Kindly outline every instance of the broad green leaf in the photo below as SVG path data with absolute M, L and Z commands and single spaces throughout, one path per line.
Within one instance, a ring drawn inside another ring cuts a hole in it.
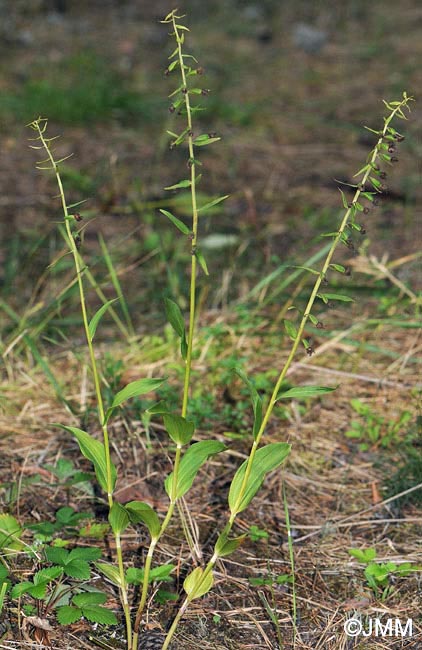
M 168 190 L 172 190 L 182 188 L 186 188 L 191 186 L 191 180 L 187 179 L 185 180 L 183 180 L 171 186 L 166 187 L 163 189 Z
M 88 525 L 84 527 L 79 530 L 79 536 L 82 537 L 98 539 L 103 539 L 106 535 L 109 530 L 109 523 L 94 523 Z
M 64 568 L 63 566 L 64 573 L 70 577 L 80 580 L 89 580 L 91 576 L 91 569 L 87 561 L 82 560 L 78 559 L 73 559 L 65 564 Z
M 110 407 L 107 411 L 105 417 L 105 423 L 107 423 L 113 411 L 119 406 L 129 399 L 148 393 L 157 389 L 165 380 L 160 378 L 146 378 L 131 382 L 116 394 Z
M 196 567 L 187 577 L 184 582 L 183 587 L 188 597 L 189 601 L 199 598 L 208 592 L 213 587 L 213 576 L 212 572 L 208 573 L 204 579 L 204 570 L 200 567 Z
M 93 592 L 84 592 L 77 594 L 73 597 L 72 602 L 79 607 L 83 608 L 87 606 L 95 604 L 98 605 L 104 604 L 107 600 L 107 596 L 105 593 L 98 591 Z
M 170 212 L 166 210 L 160 208 L 160 212 L 168 218 L 183 234 L 188 235 L 189 235 L 190 231 L 190 229 L 180 220 L 176 217 Z
M 288 320 L 284 320 L 284 326 L 287 333 L 290 339 L 294 341 L 296 339 L 297 333 L 297 329 L 296 327 L 292 322 Z
M 34 585 L 39 585 L 45 583 L 47 584 L 52 581 L 59 577 L 63 572 L 63 568 L 60 566 L 47 567 L 49 568 L 42 569 L 36 572 L 33 579 Z
M 34 587 L 34 586 L 33 582 L 25 581 L 17 584 L 13 586 L 11 593 L 11 598 L 14 599 L 18 598 L 24 594 L 24 593 L 28 593 L 30 589 Z
M 291 388 L 286 391 L 280 392 L 275 400 L 286 399 L 308 399 L 306 398 L 317 396 L 334 391 L 338 388 L 338 386 L 334 387 L 310 386 L 300 386 Z
M 160 529 L 160 522 L 157 514 L 149 504 L 139 501 L 132 501 L 124 505 L 128 513 L 130 520 L 133 524 L 144 523 L 147 527 L 152 539 L 156 539 L 158 537 Z
M 195 429 L 194 422 L 190 421 L 183 417 L 172 413 L 165 413 L 163 417 L 165 428 L 171 439 L 177 444 L 184 445 L 191 441 Z
M 215 553 L 220 557 L 225 557 L 229 555 L 235 551 L 243 542 L 247 535 L 245 534 L 232 539 L 228 539 L 227 534 L 223 531 L 219 536 L 217 541 L 215 545 Z
M 103 562 L 95 562 L 96 567 L 108 580 L 117 586 L 121 586 L 122 585 L 120 576 L 118 568 L 115 565 Z
M 105 625 L 117 625 L 118 621 L 115 614 L 110 610 L 100 605 L 91 605 L 83 608 L 83 616 L 91 622 L 95 623 L 99 623 Z
M 69 625 L 79 620 L 82 616 L 82 610 L 77 607 L 74 607 L 70 605 L 65 605 L 57 608 L 56 612 L 58 621 L 62 625 Z
M 209 441 L 205 440 L 193 444 L 189 447 L 183 456 L 180 463 L 177 479 L 176 498 L 182 497 L 191 487 L 198 471 L 210 456 L 214 455 L 221 452 L 226 448 L 224 444 L 217 441 Z M 172 485 L 174 474 L 173 472 L 166 478 L 165 487 L 167 493 L 171 498 Z
M 159 400 L 161 401 L 157 402 L 147 409 L 146 408 L 146 413 L 148 413 L 152 415 L 161 415 L 165 413 L 169 412 L 169 410 L 164 400 Z
M 6 513 L 4 514 L 0 514 L 0 549 L 5 553 L 13 551 L 18 551 L 23 547 L 23 543 L 20 540 L 23 530 L 15 517 Z
M 169 576 L 176 567 L 176 566 L 172 564 L 168 564 L 155 567 L 149 572 L 148 581 L 149 583 L 156 582 L 168 582 L 173 579 Z M 142 584 L 144 577 L 144 570 L 131 567 L 126 572 L 126 578 L 129 584 Z
M 70 551 L 69 556 L 69 561 L 78 560 L 82 560 L 88 562 L 92 561 L 97 560 L 101 557 L 102 552 L 100 548 L 92 547 L 76 547 Z
M 129 519 L 129 515 L 125 508 L 119 502 L 114 502 L 111 509 L 109 513 L 108 519 L 114 534 L 117 535 L 121 534 L 127 527 L 130 521 Z
M 254 415 L 253 434 L 254 439 L 255 439 L 260 429 L 262 422 L 263 417 L 262 414 L 263 405 L 262 404 L 262 400 L 255 387 L 241 368 L 236 367 L 234 371 L 245 384 L 249 390 L 252 402 Z
M 248 461 L 244 461 L 237 471 L 231 483 L 228 500 L 231 512 L 237 514 L 244 510 L 249 504 L 261 486 L 267 473 L 276 468 L 287 458 L 291 447 L 288 443 L 281 442 L 279 443 L 271 443 L 257 450 L 254 457 L 249 477 L 245 488 L 241 494 L 242 485 L 245 474 Z
M 86 432 L 78 428 L 58 424 L 55 425 L 68 431 L 76 437 L 82 454 L 93 463 L 98 482 L 104 491 L 108 492 L 107 477 L 106 461 L 104 445 Z M 114 489 L 117 476 L 116 468 L 111 461 L 111 488 Z
M 48 582 L 44 581 L 37 585 L 32 585 L 27 591 L 32 597 L 38 600 L 43 599 L 46 595 Z
M 349 555 L 355 558 L 359 561 L 363 563 L 367 563 L 373 561 L 376 557 L 377 553 L 375 548 L 362 549 L 353 548 L 348 550 Z
M 57 547 L 52 547 L 50 546 L 45 548 L 45 553 L 47 560 L 53 564 L 57 564 L 63 566 L 68 559 L 69 553 L 66 549 Z
M 197 212 L 199 213 L 204 212 L 212 208 L 229 197 L 229 195 L 224 195 L 209 202 L 198 208 Z
M 117 300 L 117 298 L 110 300 L 103 304 L 95 314 L 91 320 L 88 327 L 89 333 L 91 343 L 94 338 L 96 331 L 98 325 L 101 319 L 111 304 Z

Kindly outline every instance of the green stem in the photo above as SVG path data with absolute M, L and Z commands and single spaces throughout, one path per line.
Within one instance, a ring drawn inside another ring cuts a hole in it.
M 385 119 L 384 127 L 368 161 L 368 168 L 365 172 L 346 211 L 329 250 L 322 268 L 316 280 L 298 328 L 296 336 L 287 359 L 279 375 L 271 396 L 259 430 L 252 446 L 241 487 L 229 521 L 231 527 L 237 514 L 238 509 L 242 501 L 248 484 L 254 458 L 260 442 L 273 411 L 279 393 L 284 380 L 299 347 L 307 323 L 322 282 L 325 278 L 335 251 L 346 229 L 351 215 L 354 210 L 353 206 L 358 200 L 371 173 L 381 150 L 381 145 L 386 134 L 390 123 L 397 112 L 401 111 L 402 106 L 408 103 L 407 97 L 392 111 L 389 117 Z
M 48 155 L 48 159 L 55 174 L 61 200 L 65 224 L 67 240 L 73 256 L 79 290 L 80 304 L 85 335 L 89 353 L 90 364 L 93 377 L 99 417 L 101 424 L 105 454 L 108 504 L 110 510 L 113 504 L 113 485 L 111 469 L 110 443 L 107 425 L 104 421 L 105 413 L 100 384 L 100 377 L 96 360 L 94 348 L 89 330 L 89 324 L 84 286 L 82 276 L 85 270 L 83 261 L 80 255 L 70 227 L 71 216 L 69 213 L 58 165 L 51 151 L 49 144 L 52 140 L 43 137 L 47 126 L 47 121 L 40 118 L 31 124 L 38 133 L 38 137 Z M 121 583 L 121 594 L 128 635 L 128 645 L 131 638 L 131 624 L 129 607 L 127 597 L 127 587 L 124 570 L 122 553 L 119 536 L 115 534 L 117 556 Z
M 179 64 L 182 80 L 187 120 L 188 147 L 189 153 L 190 179 L 192 214 L 191 257 L 190 295 L 189 314 L 189 324 L 187 344 L 187 353 L 185 369 L 182 409 L 182 417 L 186 417 L 188 405 L 192 362 L 193 340 L 195 321 L 196 281 L 196 248 L 198 236 L 198 216 L 196 190 L 196 166 L 194 154 L 192 123 L 192 114 L 183 57 L 182 46 L 183 40 L 179 33 L 176 23 L 174 12 L 172 16 L 172 21 L 177 44 Z M 176 485 L 177 480 L 172 483 Z
M 183 387 L 183 393 L 181 413 L 182 417 L 186 417 L 188 409 L 192 365 L 193 341 L 195 325 L 196 291 L 196 282 L 197 266 L 196 249 L 198 237 L 198 213 L 196 191 L 196 165 L 194 155 L 194 149 L 192 129 L 192 115 L 182 50 L 183 39 L 180 35 L 176 23 L 174 11 L 172 17 L 172 22 L 177 45 L 179 65 L 181 73 L 187 120 L 188 148 L 189 152 L 190 182 L 192 214 L 191 255 L 190 289 L 189 296 L 189 320 L 187 342 L 187 348 Z M 177 501 L 177 489 L 179 468 L 182 455 L 182 447 L 177 445 L 174 463 L 172 484 L 169 507 L 160 529 L 157 539 L 151 542 L 144 570 L 142 593 L 135 620 L 132 647 L 135 650 L 143 611 L 146 603 L 153 552 L 157 543 L 164 533 L 172 518 Z
M 325 277 L 335 251 L 347 226 L 353 210 L 353 204 L 357 202 L 370 175 L 381 151 L 381 147 L 389 125 L 396 114 L 402 115 L 402 108 L 408 104 L 409 98 L 404 94 L 404 100 L 398 103 L 387 118 L 384 118 L 384 127 L 380 134 L 378 141 L 368 159 L 368 166 L 356 190 L 350 206 L 346 210 L 338 231 L 334 238 L 322 268 L 316 280 L 304 312 L 294 341 L 287 359 L 280 373 L 275 385 L 263 418 L 260 428 L 252 445 L 242 483 L 237 500 L 233 507 L 231 515 L 225 528 L 226 536 L 230 534 L 241 503 L 247 488 L 255 455 L 272 413 L 283 382 L 290 367 L 302 339 L 303 333 L 322 282 Z M 218 554 L 214 553 L 204 569 L 200 584 L 204 583 L 219 558 Z M 163 646 L 163 650 L 166 650 L 177 625 L 173 624 L 166 638 L 166 642 Z M 181 617 L 190 600 L 186 598 L 175 620 L 179 621 Z M 294 572 L 294 562 L 290 539 L 290 547 L 291 551 L 290 558 L 292 568 Z M 288 513 L 285 508 L 288 525 L 288 530 L 290 525 Z M 294 595 L 294 618 L 296 615 L 296 604 Z

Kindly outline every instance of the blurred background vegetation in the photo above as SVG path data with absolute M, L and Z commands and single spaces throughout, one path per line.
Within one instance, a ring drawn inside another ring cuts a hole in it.
M 193 0 L 181 4 L 192 30 L 187 45 L 204 68 L 203 86 L 210 89 L 197 129 L 216 132 L 223 141 L 201 153 L 204 171 L 200 187 L 203 201 L 223 193 L 232 197 L 200 223 L 211 274 L 202 284 L 207 304 L 216 308 L 249 295 L 261 279 L 289 264 L 302 262 L 320 246 L 319 234 L 332 228 L 340 207 L 336 179 L 349 182 L 372 144 L 372 137 L 362 126 L 378 127 L 383 109 L 381 99 L 396 99 L 404 89 L 412 95 L 421 85 L 421 10 L 417 0 L 370 2 L 359 0 L 342 2 L 250 0 Z M 101 285 L 110 274 L 101 257 L 98 234 L 103 234 L 134 315 L 161 312 L 162 293 L 168 291 L 183 301 L 188 249 L 157 210 L 168 205 L 182 218 L 189 217 L 188 196 L 165 193 L 162 188 L 177 181 L 185 163 L 185 151 L 169 151 L 166 129 L 177 129 L 177 118 L 169 114 L 167 97 L 177 82 L 163 74 L 172 45 L 161 20 L 172 7 L 171 2 L 46 0 L 0 2 L 1 55 L 0 60 L 0 172 L 1 284 L 9 308 L 18 312 L 28 301 L 40 319 L 62 280 L 68 264 L 56 226 L 60 214 L 53 179 L 34 170 L 34 152 L 27 149 L 26 123 L 40 115 L 50 118 L 50 134 L 61 134 L 60 151 L 76 154 L 61 167 L 69 202 L 87 199 L 84 207 L 84 252 Z M 367 243 L 374 254 L 414 252 L 418 223 L 417 201 L 421 192 L 418 166 L 420 106 L 416 104 L 387 197 L 377 211 L 368 216 Z M 57 310 L 62 301 L 52 307 L 55 324 L 64 322 Z M 47 281 L 43 270 L 57 257 Z M 412 263 L 405 273 L 412 276 Z

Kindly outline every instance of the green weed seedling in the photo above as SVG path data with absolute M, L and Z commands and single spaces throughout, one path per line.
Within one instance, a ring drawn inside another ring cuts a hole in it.
M 186 152 L 186 164 L 179 180 L 164 189 L 169 192 L 188 192 L 190 197 L 190 219 L 161 207 L 159 218 L 168 220 L 179 233 L 190 258 L 189 289 L 187 298 L 181 301 L 179 293 L 166 295 L 163 308 L 177 344 L 183 389 L 177 406 L 163 399 L 148 408 L 148 420 L 158 417 L 168 435 L 168 448 L 163 452 L 172 462 L 172 470 L 164 480 L 164 489 L 168 498 L 167 510 L 162 514 L 141 500 L 122 504 L 114 498 L 118 471 L 111 454 L 110 421 L 125 404 L 165 387 L 166 377 L 146 377 L 135 380 L 122 388 L 109 381 L 105 391 L 101 369 L 111 365 L 109 360 L 102 364 L 100 350 L 96 348 L 96 332 L 105 313 L 112 312 L 116 299 L 129 327 L 119 284 L 113 283 L 117 298 L 107 299 L 98 289 L 83 258 L 83 244 L 78 203 L 69 203 L 64 190 L 61 167 L 66 158 L 55 156 L 55 138 L 48 135 L 47 119 L 39 117 L 29 125 L 34 135 L 31 146 L 43 154 L 36 168 L 52 172 L 57 182 L 63 221 L 59 228 L 74 264 L 74 282 L 78 292 L 97 415 L 96 428 L 101 437 L 76 426 L 57 424 L 77 441 L 82 455 L 93 465 L 99 489 L 106 495 L 109 523 L 114 540 L 115 562 L 95 561 L 95 566 L 115 587 L 120 597 L 128 650 L 138 650 L 152 586 L 170 578 L 174 565 L 154 566 L 156 550 L 182 499 L 186 497 L 201 467 L 212 457 L 225 451 L 225 444 L 212 438 L 195 441 L 195 424 L 192 413 L 196 397 L 194 363 L 195 324 L 198 313 L 197 296 L 200 277 L 209 273 L 200 236 L 200 217 L 208 211 L 215 211 L 229 197 L 221 195 L 204 203 L 197 201 L 202 165 L 198 154 L 205 148 L 220 139 L 215 133 L 197 131 L 198 117 L 208 92 L 200 83 L 203 71 L 192 54 L 185 51 L 185 37 L 189 31 L 176 11 L 171 11 L 163 22 L 170 27 L 175 46 L 169 58 L 166 76 L 177 76 L 176 86 L 170 95 L 170 113 L 175 117 L 175 126 L 168 132 L 171 149 L 180 148 Z M 183 583 L 184 597 L 163 641 L 162 650 L 169 648 L 179 624 L 192 602 L 208 593 L 213 588 L 216 565 L 237 550 L 247 535 L 235 533 L 237 517 L 247 509 L 269 473 L 282 466 L 291 451 L 288 442 L 265 442 L 267 427 L 275 408 L 295 400 L 319 398 L 336 390 L 335 386 L 302 386 L 286 385 L 287 372 L 302 345 L 310 356 L 313 352 L 311 333 L 320 326 L 318 306 L 351 302 L 351 297 L 329 291 L 327 284 L 332 274 L 347 274 L 347 269 L 333 257 L 339 247 L 354 251 L 354 234 L 362 231 L 359 217 L 384 189 L 382 165 L 394 162 L 391 152 L 404 137 L 391 126 L 394 119 L 405 119 L 411 98 L 404 93 L 399 101 L 385 102 L 386 112 L 380 131 L 372 131 L 377 140 L 363 167 L 357 172 L 351 200 L 340 190 L 343 206 L 339 222 L 333 231 L 323 235 L 328 238 L 309 266 L 299 267 L 298 272 L 308 274 L 314 281 L 303 310 L 293 306 L 291 316 L 283 315 L 285 338 L 289 346 L 285 363 L 268 386 L 269 374 L 254 381 L 240 366 L 234 370 L 244 388 L 254 419 L 249 431 L 250 451 L 231 479 L 228 497 L 227 516 L 207 562 L 190 570 Z M 93 595 L 74 580 L 89 581 L 94 548 L 86 547 L 87 556 L 80 555 L 81 550 L 47 547 L 42 561 L 44 567 L 20 591 L 20 597 L 42 595 L 44 611 L 56 608 L 59 622 L 67 623 L 82 617 L 116 623 L 113 613 L 104 613 L 104 595 Z M 122 537 L 130 526 L 147 528 L 149 541 L 144 566 L 126 568 L 122 548 Z M 293 546 L 289 535 L 290 576 L 276 577 L 290 584 L 294 625 L 296 620 Z M 90 315 L 86 298 L 86 283 L 93 285 L 100 300 L 97 310 Z M 56 586 L 67 584 L 68 602 L 58 605 Z M 140 593 L 133 616 L 130 604 L 134 593 Z M 286 526 L 290 529 L 286 496 L 283 489 Z M 274 622 L 281 645 L 281 633 L 276 616 Z M 110 257 L 103 243 L 102 253 L 110 262 Z M 274 616 L 275 607 L 267 606 Z M 170 287 L 182 286 L 170 281 Z M 189 531 L 184 527 L 189 544 Z
M 107 595 L 85 584 L 91 580 L 92 562 L 98 559 L 101 555 L 101 550 L 96 548 L 75 548 L 70 551 L 63 548 L 47 547 L 44 551 L 43 565 L 50 565 L 34 572 L 32 579 L 15 582 L 10 594 L 11 599 L 17 601 L 27 616 L 35 614 L 43 618 L 48 619 L 51 612 L 55 609 L 59 623 L 64 624 L 72 623 L 83 617 L 90 621 L 110 625 L 117 625 L 117 619 L 114 613 L 109 609 L 103 606 L 107 599 Z
M 396 421 L 389 420 L 373 411 L 370 406 L 357 399 L 351 399 L 351 405 L 355 412 L 360 416 L 360 420 L 352 420 L 351 427 L 345 434 L 349 438 L 360 440 L 359 449 L 362 451 L 378 447 L 387 448 L 399 442 L 400 440 L 400 433 L 405 425 L 412 419 L 412 415 L 410 411 L 403 411 Z
M 412 572 L 422 570 L 422 566 L 415 565 L 410 562 L 398 564 L 391 562 L 381 563 L 376 561 L 377 554 L 375 548 L 362 549 L 349 549 L 349 554 L 365 566 L 364 574 L 368 585 L 372 590 L 376 597 L 384 601 L 394 592 L 394 587 L 391 583 L 393 576 L 402 577 L 406 577 Z

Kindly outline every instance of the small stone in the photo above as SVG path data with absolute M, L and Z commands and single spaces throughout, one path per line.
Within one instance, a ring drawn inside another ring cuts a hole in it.
M 298 23 L 293 29 L 293 33 L 292 37 L 295 45 L 309 54 L 316 54 L 323 48 L 327 41 L 327 33 L 308 24 L 302 23 Z

